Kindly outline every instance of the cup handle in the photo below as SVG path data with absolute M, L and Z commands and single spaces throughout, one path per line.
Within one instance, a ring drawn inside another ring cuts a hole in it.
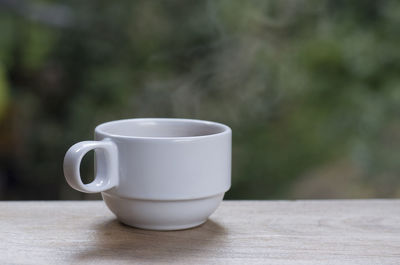
M 93 193 L 105 191 L 117 186 L 119 181 L 118 172 L 118 152 L 116 144 L 107 139 L 100 141 L 84 141 L 74 144 L 66 153 L 63 166 L 65 178 L 71 187 L 79 191 L 89 193 Z M 80 166 L 82 159 L 86 153 L 91 150 L 95 150 L 96 160 L 96 175 L 94 181 L 88 184 L 83 184 L 80 174 Z

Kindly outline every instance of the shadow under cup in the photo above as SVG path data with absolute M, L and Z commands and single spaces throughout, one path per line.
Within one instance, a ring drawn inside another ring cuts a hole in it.
M 231 130 L 228 126 L 218 123 L 198 120 L 180 119 L 129 119 L 105 123 L 95 127 L 95 141 L 89 141 L 94 145 L 98 143 L 112 145 L 98 148 L 94 147 L 96 154 L 96 177 L 93 184 L 89 184 L 90 192 L 101 191 L 103 199 L 108 207 L 122 223 L 140 228 L 156 230 L 169 230 L 184 229 L 200 225 L 216 210 L 223 198 L 225 192 L 230 188 L 231 180 Z M 88 192 L 72 181 L 70 183 L 67 170 L 66 178 L 70 185 L 84 192 Z M 96 190 L 96 185 L 107 187 L 102 190 Z M 115 159 L 115 169 L 109 159 Z

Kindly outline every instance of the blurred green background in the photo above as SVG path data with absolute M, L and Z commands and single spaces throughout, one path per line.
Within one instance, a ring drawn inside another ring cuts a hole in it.
M 119 1 L 44 1 L 0 0 L 0 200 L 39 199 L 92 199 L 100 196 L 78 193 L 66 184 L 61 170 L 64 153 L 75 142 L 92 138 L 96 124 L 115 119 L 141 117 L 174 117 L 204 119 L 225 123 L 233 129 L 233 170 L 232 187 L 225 197 L 229 199 L 276 199 L 400 197 L 400 1 L 291 0 L 245 1 L 234 0 L 196 1 L 153 0 Z M 93 176 L 93 156 L 87 155 L 81 169 L 82 175 Z

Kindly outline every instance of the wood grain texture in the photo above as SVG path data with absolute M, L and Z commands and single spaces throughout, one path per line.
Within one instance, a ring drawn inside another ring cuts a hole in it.
M 119 223 L 101 201 L 69 202 L 0 202 L 0 264 L 180 264 L 328 264 L 360 264 L 365 265 L 400 264 L 400 200 L 353 200 L 349 201 L 224 201 L 221 206 L 204 225 L 197 228 L 182 231 L 162 232 L 141 230 L 128 227 Z

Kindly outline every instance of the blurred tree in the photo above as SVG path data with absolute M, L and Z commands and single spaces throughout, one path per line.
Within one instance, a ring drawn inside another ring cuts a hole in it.
M 0 199 L 65 199 L 92 198 L 74 191 L 67 186 L 62 175 L 62 158 L 68 147 L 78 141 L 92 138 L 92 131 L 96 124 L 109 120 L 132 117 L 180 117 L 214 120 L 229 124 L 233 129 L 233 187 L 226 197 L 240 199 L 291 198 L 400 197 L 399 159 L 400 135 L 399 111 L 400 101 L 400 54 L 397 48 L 400 43 L 400 4 L 395 0 L 375 1 L 318 1 L 310 0 L 260 1 L 219 0 L 215 1 L 75 1 L 21 1 L 0 0 L 0 142 L 2 147 L 0 155 Z M 91 161 L 86 161 L 81 169 L 83 175 L 93 175 Z

